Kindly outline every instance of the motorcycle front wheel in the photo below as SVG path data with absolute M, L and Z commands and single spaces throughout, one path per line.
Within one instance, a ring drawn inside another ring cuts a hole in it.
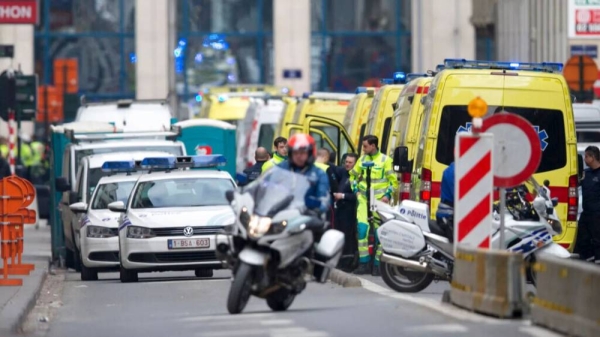
M 434 279 L 434 275 L 431 273 L 427 273 L 414 271 L 387 263 L 381 261 L 380 268 L 382 278 L 389 287 L 398 292 L 409 293 L 416 293 L 422 291 L 430 285 Z
M 274 311 L 284 311 L 288 309 L 291 305 L 294 300 L 296 295 L 292 293 L 286 289 L 281 289 L 267 296 L 266 300 L 269 307 Z
M 247 304 L 251 295 L 251 291 L 253 271 L 253 267 L 241 261 L 234 276 L 228 297 L 227 308 L 230 314 L 236 314 L 241 313 Z

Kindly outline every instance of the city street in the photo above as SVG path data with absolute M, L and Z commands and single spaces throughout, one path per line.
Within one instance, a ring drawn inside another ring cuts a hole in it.
M 441 303 L 442 291 L 448 288 L 448 284 L 435 284 L 419 295 L 399 294 L 390 290 L 378 278 L 364 277 L 363 288 L 345 288 L 329 283 L 324 285 L 310 284 L 286 313 L 272 313 L 263 300 L 252 298 L 242 315 L 228 315 L 225 304 L 230 282 L 228 271 L 218 271 L 213 279 L 196 279 L 191 272 L 184 273 L 144 274 L 137 284 L 121 284 L 117 273 L 101 274 L 101 280 L 96 282 L 80 282 L 78 274 L 71 271 L 66 274 L 60 305 L 46 330 L 46 336 L 57 337 L 85 336 L 89 337 L 122 336 L 259 336 L 298 336 L 309 337 L 342 336 L 485 336 L 491 337 L 520 336 L 555 336 L 553 334 L 519 321 L 503 321 L 472 314 Z

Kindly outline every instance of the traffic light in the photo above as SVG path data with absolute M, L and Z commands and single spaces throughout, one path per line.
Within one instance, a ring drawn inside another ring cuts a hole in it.
M 37 88 L 38 84 L 37 79 L 37 75 L 19 75 L 15 78 L 16 90 L 15 100 L 16 102 L 16 110 L 21 112 L 21 119 L 31 119 L 35 117 L 37 106 Z

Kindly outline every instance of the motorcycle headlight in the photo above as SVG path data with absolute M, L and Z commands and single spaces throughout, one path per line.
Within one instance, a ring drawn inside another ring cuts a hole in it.
M 257 238 L 263 235 L 268 232 L 271 226 L 271 218 L 265 217 L 261 217 L 253 215 L 250 220 L 248 224 L 248 232 L 250 236 Z
M 107 238 L 116 236 L 116 234 L 112 228 L 97 226 L 92 225 L 88 225 L 87 228 L 87 235 L 85 235 L 89 238 Z
M 129 226 L 127 230 L 127 238 L 142 239 L 151 238 L 155 237 L 155 233 L 150 228 L 135 226 Z

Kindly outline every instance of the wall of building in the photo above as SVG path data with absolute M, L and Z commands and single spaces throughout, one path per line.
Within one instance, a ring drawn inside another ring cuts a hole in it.
M 14 59 L 0 58 L 0 72 L 1 72 L 11 67 L 18 70 L 19 66 L 24 74 L 32 74 L 34 70 L 34 30 L 33 25 L 4 25 L 0 25 L 0 44 L 5 45 L 14 45 Z
M 412 12 L 412 72 L 423 72 L 433 68 L 437 65 L 443 63 L 444 58 L 457 58 L 474 59 L 475 53 L 475 30 L 470 20 L 472 15 L 472 2 L 460 0 L 446 0 L 441 7 L 438 1 L 430 0 L 413 1 Z
M 568 58 L 568 1 L 560 0 L 500 0 L 497 5 L 496 38 L 497 60 L 527 62 L 565 62 Z

